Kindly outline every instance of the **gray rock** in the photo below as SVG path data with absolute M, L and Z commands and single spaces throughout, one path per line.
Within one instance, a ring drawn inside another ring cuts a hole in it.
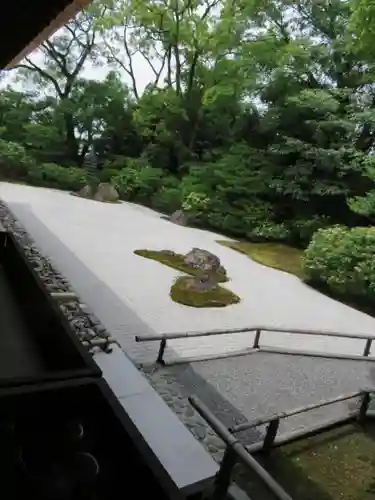
M 186 213 L 185 213 L 181 210 L 177 210 L 170 216 L 169 221 L 182 226 L 187 226 L 188 222 L 188 217 Z
M 190 279 L 190 289 L 197 291 L 205 291 L 214 288 L 218 282 L 217 273 L 221 266 L 219 257 L 206 250 L 198 248 L 194 248 L 184 256 L 184 264 L 199 271 L 197 275 Z
M 206 250 L 198 248 L 194 248 L 184 256 L 184 264 L 189 267 L 202 270 L 204 272 L 211 272 L 213 271 L 217 272 L 220 268 L 220 259 L 214 254 Z
M 192 405 L 187 405 L 185 408 L 185 409 L 184 413 L 186 418 L 192 418 L 194 415 L 194 409 L 190 406 Z
M 115 187 L 110 183 L 100 183 L 98 187 L 97 191 L 94 196 L 94 199 L 98 201 L 105 202 L 113 202 L 118 201 L 119 197 L 119 194 Z
M 77 192 L 78 196 L 85 198 L 89 198 L 88 199 L 93 197 L 93 190 L 92 186 L 88 185 L 85 185 L 78 193 Z
M 91 323 L 91 325 L 96 326 L 100 324 L 100 322 L 96 316 L 92 314 L 90 314 L 89 317 L 89 319 Z
M 3 224 L 4 228 L 11 232 L 24 250 L 26 257 L 42 282 L 49 291 L 74 291 L 65 277 L 55 269 L 49 260 L 43 256 L 29 235 L 17 221 L 5 203 L 0 201 L 0 224 Z M 78 302 L 63 304 L 60 308 L 74 330 L 79 340 L 84 341 L 90 340 L 94 338 L 107 338 L 109 334 L 96 317 L 92 320 L 91 315 L 82 310 Z M 103 350 L 108 353 L 109 349 L 104 346 Z
M 87 328 L 85 331 L 85 335 L 86 335 L 92 339 L 96 337 L 96 334 L 94 330 L 90 328 Z
M 207 430 L 205 426 L 204 425 L 200 425 L 198 426 L 194 426 L 192 429 L 193 432 L 199 440 L 202 440 L 206 438 Z

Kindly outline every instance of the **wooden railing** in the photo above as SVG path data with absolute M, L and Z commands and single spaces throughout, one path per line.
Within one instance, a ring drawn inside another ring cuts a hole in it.
M 307 434 L 315 433 L 328 427 L 350 420 L 356 419 L 360 422 L 366 420 L 373 390 L 363 390 L 343 395 L 327 400 L 325 400 L 299 408 L 276 414 L 271 416 L 258 418 L 251 421 L 241 423 L 230 428 L 230 432 L 234 434 L 255 428 L 261 425 L 267 424 L 267 429 L 263 441 L 251 445 L 248 449 L 252 452 L 261 450 L 268 451 L 276 444 L 278 445 L 301 438 Z M 353 413 L 325 422 L 320 426 L 310 430 L 306 428 L 283 436 L 279 440 L 277 436 L 281 420 L 290 417 L 298 415 L 306 412 L 349 400 L 361 397 L 361 402 L 359 408 L 358 413 Z
M 373 339 L 375 341 L 375 335 L 356 333 L 348 333 L 319 330 L 299 329 L 292 329 L 281 327 L 254 326 L 243 328 L 215 330 L 198 332 L 182 332 L 153 335 L 140 335 L 135 337 L 136 342 L 160 341 L 159 349 L 156 361 L 161 364 L 164 364 L 164 355 L 168 340 L 188 338 L 193 338 L 251 332 L 256 332 L 252 346 L 253 350 L 266 350 L 270 352 L 283 352 L 291 354 L 318 355 L 333 358 L 367 358 L 370 354 Z M 261 348 L 260 345 L 262 332 L 273 332 L 302 335 L 331 337 L 340 338 L 366 340 L 362 355 L 341 355 L 321 353 L 310 351 L 289 350 L 274 348 Z M 228 357 L 232 354 L 228 353 Z
M 220 465 L 220 469 L 216 477 L 212 496 L 212 500 L 226 500 L 227 496 L 227 492 L 231 482 L 231 476 L 233 468 L 239 459 L 245 466 L 253 471 L 260 479 L 264 484 L 268 490 L 272 492 L 278 500 L 292 500 L 289 494 L 272 477 L 244 447 L 240 442 L 212 412 L 201 400 L 194 396 L 190 396 L 189 400 L 191 404 L 199 414 L 203 417 L 216 433 L 226 444 L 226 448 L 223 459 Z
M 239 424 L 229 429 L 220 421 L 202 401 L 195 396 L 188 398 L 191 404 L 226 444 L 226 448 L 214 486 L 212 500 L 225 500 L 228 489 L 230 485 L 232 469 L 238 460 L 253 471 L 270 491 L 275 495 L 278 500 L 292 500 L 290 496 L 253 457 L 252 453 L 260 451 L 268 453 L 273 447 L 320 432 L 332 426 L 355 420 L 363 423 L 370 414 L 368 411 L 371 400 L 372 391 L 362 391 L 344 395 L 331 399 L 274 415 L 264 418 L 260 418 Z M 333 421 L 326 422 L 313 430 L 303 429 L 283 437 L 276 442 L 280 421 L 282 419 L 351 399 L 362 397 L 358 412 L 344 418 L 337 418 Z M 255 443 L 245 448 L 234 434 L 268 423 L 266 434 L 262 442 Z M 373 411 L 370 416 L 374 416 Z

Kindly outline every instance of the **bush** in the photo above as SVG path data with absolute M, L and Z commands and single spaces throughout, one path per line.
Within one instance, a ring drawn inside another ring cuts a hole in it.
M 366 228 L 362 227 L 350 228 L 339 226 L 334 226 L 330 228 L 318 230 L 314 235 L 304 255 L 303 262 L 303 267 L 308 278 L 315 283 L 326 285 L 334 293 L 345 296 L 369 300 L 375 300 L 375 228 Z
M 182 202 L 182 210 L 187 213 L 197 216 L 204 213 L 207 209 L 209 207 L 210 199 L 206 194 L 201 192 L 191 191 L 185 196 Z
M 121 170 L 127 167 L 129 160 L 129 158 L 124 156 L 119 155 L 115 155 L 104 163 L 103 170 L 105 170 L 109 169 L 113 170 L 117 173 Z
M 167 176 L 162 179 L 162 185 L 153 196 L 152 203 L 153 208 L 167 214 L 171 214 L 175 211 L 181 208 L 182 202 L 182 197 L 181 182 L 178 178 L 171 176 Z
M 149 166 L 146 160 L 142 158 L 128 158 L 127 167 L 122 169 L 111 181 L 119 192 L 121 198 L 126 200 L 150 203 L 151 198 L 160 187 L 162 183 L 163 171 L 160 169 Z
M 116 169 L 114 168 L 105 168 L 99 172 L 99 176 L 100 182 L 110 182 L 112 178 L 118 175 L 119 173 L 120 172 Z
M 30 168 L 34 167 L 34 159 L 28 155 L 25 148 L 17 143 L 0 139 L 0 172 L 3 177 L 14 179 L 22 179 L 27 177 L 27 174 Z
M 240 237 L 247 237 L 254 241 L 281 240 L 288 239 L 289 231 L 283 224 L 279 224 L 274 221 L 274 216 L 271 204 L 255 198 L 237 200 L 230 203 L 225 203 L 216 198 L 212 200 L 209 205 L 205 216 L 209 225 L 214 228 L 225 233 Z
M 77 191 L 83 188 L 88 182 L 86 170 L 73 167 L 65 167 L 52 163 L 47 163 L 33 167 L 29 172 L 28 177 L 29 181 L 33 184 L 40 186 L 55 188 L 65 190 L 70 190 Z
M 253 227 L 254 228 L 245 235 L 252 241 L 264 242 L 269 241 L 287 241 L 290 239 L 291 233 L 290 229 L 283 223 L 269 222 L 265 221 Z
M 314 215 L 306 219 L 300 219 L 294 220 L 290 223 L 292 239 L 297 242 L 301 242 L 305 244 L 309 243 L 314 233 L 320 229 L 328 227 L 331 223 L 329 218 L 325 216 Z

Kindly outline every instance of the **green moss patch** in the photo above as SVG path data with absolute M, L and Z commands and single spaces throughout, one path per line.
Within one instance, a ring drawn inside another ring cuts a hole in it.
M 191 289 L 191 284 L 192 278 L 185 276 L 177 278 L 171 288 L 170 295 L 175 302 L 188 306 L 195 307 L 224 307 L 230 305 L 239 303 L 240 299 L 236 294 L 225 288 L 218 285 L 210 290 L 199 291 Z
M 276 243 L 258 243 L 222 240 L 224 241 L 218 241 L 219 244 L 233 249 L 247 255 L 252 259 L 260 264 L 290 273 L 295 275 L 301 279 L 305 279 L 305 275 L 303 271 L 302 262 L 303 250 L 298 249 L 284 244 Z
M 369 302 L 354 296 L 350 296 L 336 293 L 331 290 L 327 285 L 310 280 L 303 269 L 302 259 L 304 251 L 284 244 L 276 243 L 257 243 L 237 241 L 220 240 L 218 243 L 248 256 L 253 260 L 263 265 L 292 274 L 304 281 L 310 286 L 333 299 L 341 302 L 349 306 L 375 317 L 375 310 L 373 302 Z
M 268 458 L 258 455 L 257 459 L 295 500 L 373 500 L 375 496 L 375 423 L 369 420 L 363 427 L 358 424 L 348 424 L 302 440 L 284 446 L 271 452 Z M 262 493 L 262 486 L 253 478 L 248 477 L 245 470 L 241 470 L 238 480 L 254 498 L 274 498 Z
M 185 265 L 183 255 L 171 252 L 170 254 L 165 251 L 160 251 L 146 250 L 140 249 L 133 252 L 139 256 L 157 261 L 172 268 L 193 276 L 197 275 L 200 271 Z M 217 282 L 224 282 L 228 281 L 228 277 L 225 269 L 222 265 L 217 274 Z

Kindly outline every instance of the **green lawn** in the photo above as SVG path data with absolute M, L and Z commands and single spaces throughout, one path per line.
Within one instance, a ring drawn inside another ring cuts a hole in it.
M 375 317 L 375 308 L 373 303 L 353 296 L 342 295 L 332 292 L 329 287 L 321 283 L 314 283 L 309 281 L 303 269 L 302 262 L 303 250 L 280 243 L 256 243 L 239 241 L 217 240 L 218 243 L 248 256 L 253 260 L 263 265 L 292 274 L 304 281 L 324 294 L 349 306 Z
M 357 424 L 348 424 L 315 436 L 295 442 L 274 450 L 268 458 L 257 457 L 260 462 L 291 496 L 295 500 L 375 500 L 375 422 L 369 421 L 363 428 Z M 266 492 L 257 479 L 251 476 L 242 466 L 236 473 L 236 481 L 254 498 L 260 498 L 264 500 L 274 500 L 274 496 Z
M 301 259 L 304 251 L 281 243 L 258 243 L 222 240 L 217 242 L 222 245 L 233 249 L 247 255 L 255 261 L 266 266 L 287 272 L 295 275 L 302 279 L 305 278 L 302 267 Z

